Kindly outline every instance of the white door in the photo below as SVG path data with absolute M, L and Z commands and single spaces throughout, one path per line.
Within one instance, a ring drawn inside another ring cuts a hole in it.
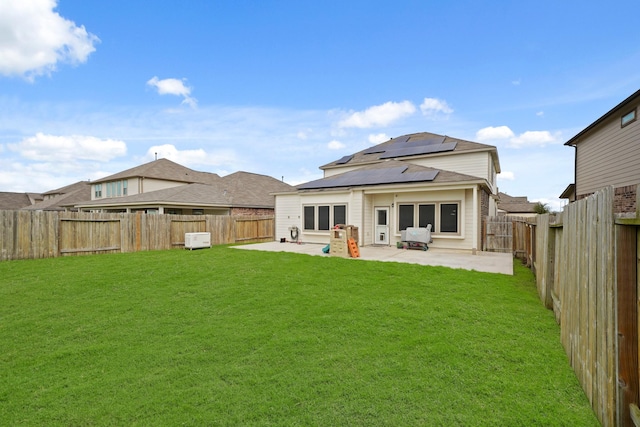
M 374 243 L 377 244 L 389 244 L 389 207 L 376 207 L 374 216 L 375 216 Z

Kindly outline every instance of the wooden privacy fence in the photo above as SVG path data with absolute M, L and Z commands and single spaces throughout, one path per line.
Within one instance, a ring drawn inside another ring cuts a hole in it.
M 83 254 L 130 252 L 153 250 L 164 250 L 184 247 L 184 234 L 190 232 L 211 232 L 212 245 L 242 242 L 256 242 L 274 239 L 274 216 L 262 217 L 240 217 L 209 215 L 192 215 L 188 216 L 137 214 L 59 212 L 17 211 L 0 211 L 0 260 L 43 258 Z
M 492 252 L 511 253 L 529 266 L 533 266 L 530 257 L 533 252 L 533 242 L 535 239 L 535 218 L 504 216 L 499 216 L 495 217 L 487 217 L 485 223 L 484 251 Z
M 540 298 L 547 307 L 553 310 L 561 330 L 561 341 L 570 362 L 602 426 L 639 426 L 640 419 L 634 418 L 640 396 L 640 377 L 638 355 L 638 264 L 639 260 L 637 248 L 640 244 L 639 218 L 615 218 L 613 201 L 614 193 L 613 187 L 603 189 L 588 197 L 568 205 L 554 222 L 548 214 L 538 216 L 532 235 L 534 240 L 524 259 L 532 261 Z

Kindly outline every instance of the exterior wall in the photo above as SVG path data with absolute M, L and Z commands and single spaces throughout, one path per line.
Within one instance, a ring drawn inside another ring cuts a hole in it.
M 147 178 L 137 178 L 132 178 L 117 180 L 116 181 L 127 181 L 127 195 L 129 196 L 153 191 L 185 185 L 185 183 L 172 181 Z M 107 198 L 107 184 L 112 181 L 107 181 L 94 184 L 91 185 L 91 200 L 96 200 L 95 193 L 95 185 L 101 185 L 102 197 L 98 199 L 103 199 Z
M 276 217 L 275 222 L 275 239 L 279 241 L 282 237 L 290 241 L 290 232 L 289 227 L 295 226 L 302 230 L 301 203 L 299 193 L 290 193 L 292 194 L 280 195 L 275 195 L 275 213 Z
M 437 156 L 413 160 L 410 162 L 418 165 L 455 172 L 485 179 L 495 187 L 495 180 L 490 171 L 491 156 L 489 152 L 474 152 L 470 153 L 457 153 L 453 155 Z
M 165 180 L 146 178 L 142 180 L 141 190 L 140 193 L 146 193 L 158 190 L 180 186 L 185 185 L 185 183 Z
M 631 104 L 620 114 L 614 116 L 591 131 L 589 136 L 578 141 L 576 145 L 576 199 L 579 199 L 600 189 L 607 186 L 621 187 L 640 183 L 640 119 L 622 128 L 620 122 L 621 115 L 632 110 L 640 104 L 640 99 L 635 105 Z
M 353 199 L 358 197 L 351 191 L 343 192 L 311 193 L 300 194 L 297 214 L 299 218 L 300 239 L 304 242 L 328 244 L 330 239 L 330 231 L 304 231 L 302 223 L 303 219 L 303 207 L 306 205 L 320 205 L 324 204 L 328 205 L 341 204 L 345 204 L 347 208 L 347 218 L 349 225 L 353 225 L 361 228 L 359 221 L 361 214 L 360 207 L 363 202 Z
M 420 191 L 408 193 L 399 193 L 394 199 L 394 207 L 391 214 L 392 234 L 393 239 L 390 245 L 394 245 L 401 240 L 401 235 L 398 229 L 399 204 L 405 203 L 454 202 L 460 203 L 459 213 L 460 217 L 459 225 L 460 229 L 458 235 L 441 234 L 434 231 L 432 234 L 433 243 L 428 246 L 435 248 L 439 248 L 469 250 L 473 250 L 473 229 L 474 221 L 479 221 L 479 218 L 474 219 L 473 214 L 473 189 L 459 189 L 455 190 L 431 191 Z M 480 228 L 478 224 L 478 236 L 480 233 Z M 373 223 L 368 227 L 373 229 Z
M 637 208 L 637 203 L 636 201 L 638 185 L 630 185 L 628 186 L 620 187 L 615 189 L 614 202 L 614 213 L 635 213 Z
M 262 208 L 231 208 L 230 215 L 235 216 L 270 216 L 274 214 L 274 209 Z

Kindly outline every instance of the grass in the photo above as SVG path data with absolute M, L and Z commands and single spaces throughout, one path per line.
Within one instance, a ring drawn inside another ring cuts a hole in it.
M 152 252 L 4 262 L 0 264 L 0 425 L 86 425 L 419 426 L 594 426 L 598 424 L 559 343 L 559 329 L 552 316 L 538 301 L 532 274 L 516 263 L 514 276 L 424 266 L 236 250 L 225 246 L 205 250 Z

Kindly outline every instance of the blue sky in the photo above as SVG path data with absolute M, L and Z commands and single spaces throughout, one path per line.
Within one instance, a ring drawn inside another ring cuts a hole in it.
M 498 146 L 501 165 L 499 190 L 560 208 L 559 195 L 573 179 L 573 149 L 562 144 L 640 87 L 640 46 L 636 41 L 640 2 L 624 0 L 612 4 L 601 1 L 337 1 L 191 1 L 0 0 L 0 191 L 47 191 L 81 180 L 96 179 L 153 160 L 156 154 L 189 167 L 224 175 L 240 170 L 270 175 L 293 185 L 322 177 L 319 166 L 392 137 L 425 131 Z

